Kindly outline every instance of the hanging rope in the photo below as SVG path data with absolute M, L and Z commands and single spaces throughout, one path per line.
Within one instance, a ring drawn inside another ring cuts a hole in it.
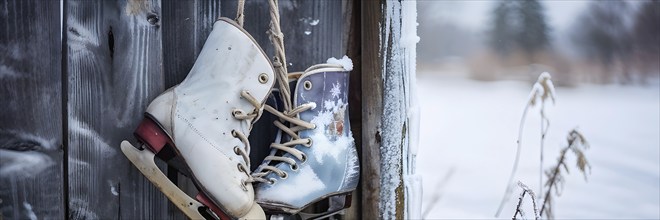
M 271 16 L 270 26 L 270 30 L 268 31 L 269 37 L 274 47 L 275 55 L 273 59 L 273 66 L 275 70 L 276 79 L 278 83 L 282 100 L 284 105 L 284 111 L 287 112 L 292 109 L 291 97 L 287 74 L 288 72 L 286 65 L 287 64 L 285 55 L 285 51 L 283 39 L 283 34 L 281 31 L 280 25 L 279 4 L 277 0 L 269 0 L 270 18 Z M 244 8 L 245 0 L 238 0 L 236 20 L 237 24 L 243 27 L 244 23 Z
M 285 54 L 285 50 L 283 40 L 283 34 L 280 28 L 280 19 L 278 1 L 276 0 L 269 0 L 270 10 L 271 23 L 270 24 L 269 37 L 274 47 L 275 57 L 274 55 L 273 65 L 275 69 L 277 81 L 278 80 L 281 97 L 284 104 L 284 111 L 287 112 L 291 110 L 292 108 L 291 98 L 287 75 L 288 71 L 286 65 L 287 64 Z
M 237 13 L 235 20 L 239 26 L 243 27 L 244 21 L 244 8 L 245 0 L 238 0 Z

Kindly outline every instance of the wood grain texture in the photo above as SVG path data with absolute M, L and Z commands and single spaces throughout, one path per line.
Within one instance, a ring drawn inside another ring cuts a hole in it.
M 289 72 L 302 71 L 314 64 L 323 63 L 329 58 L 343 56 L 345 51 L 342 47 L 343 28 L 342 1 L 322 0 L 315 1 L 303 0 L 280 0 L 279 3 L 281 20 L 280 20 L 284 41 Z M 272 59 L 273 53 L 273 48 L 266 32 L 269 28 L 270 18 L 268 1 L 245 1 L 245 28 L 256 40 Z M 236 14 L 236 0 L 222 1 L 222 15 L 234 19 Z M 314 25 L 315 21 L 319 22 Z
M 168 215 L 168 201 L 124 156 L 119 149 L 120 142 L 125 139 L 135 142 L 132 133 L 141 119 L 144 111 L 149 102 L 164 89 L 164 80 L 162 68 L 160 17 L 160 1 L 131 0 L 125 1 L 80 1 L 65 1 L 67 16 L 65 29 L 67 36 L 68 101 L 69 169 L 69 206 L 71 219 L 110 218 L 139 219 L 165 219 Z
M 64 215 L 64 201 L 62 169 L 63 160 L 62 145 L 62 107 L 61 86 L 62 82 L 61 61 L 61 43 L 59 19 L 59 1 L 27 0 L 0 0 L 0 219 L 59 218 Z
M 380 150 L 382 137 L 381 132 L 381 122 L 383 103 L 383 82 L 381 50 L 380 43 L 381 31 L 380 26 L 383 14 L 381 1 L 363 1 L 361 6 L 362 24 L 361 42 L 362 54 L 362 64 L 361 87 L 362 97 L 368 97 L 362 99 L 362 128 L 361 187 L 362 193 L 361 203 L 362 219 L 367 219 L 380 217 L 379 203 L 380 201 L 380 165 L 381 161 L 380 154 Z
M 165 82 L 165 87 L 168 88 L 181 82 L 187 75 L 191 69 L 208 36 L 212 29 L 214 23 L 220 16 L 220 0 L 214 0 L 209 1 L 203 0 L 187 1 L 175 0 L 162 0 L 162 7 L 163 13 L 162 20 L 163 28 L 162 32 L 163 36 L 163 50 Z

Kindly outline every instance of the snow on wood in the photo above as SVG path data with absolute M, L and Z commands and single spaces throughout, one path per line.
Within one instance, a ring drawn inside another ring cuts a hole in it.
M 415 174 L 415 160 L 417 149 L 419 125 L 419 107 L 416 100 L 415 81 L 415 61 L 416 43 L 420 40 L 416 33 L 416 1 L 404 1 L 402 2 L 385 2 L 383 13 L 384 22 L 380 25 L 380 43 L 381 49 L 383 89 L 382 115 L 380 128 L 382 133 L 380 169 L 381 173 L 380 180 L 381 185 L 379 209 L 383 218 L 419 218 L 421 211 L 421 177 Z

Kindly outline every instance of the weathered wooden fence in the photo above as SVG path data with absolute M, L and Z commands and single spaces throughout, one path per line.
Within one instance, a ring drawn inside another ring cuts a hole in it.
M 211 0 L 207 1 L 177 0 L 0 0 L 0 219 L 99 219 L 180 219 L 185 218 L 165 197 L 135 169 L 119 150 L 119 144 L 124 138 L 134 142 L 132 134 L 149 102 L 161 92 L 183 80 L 192 66 L 210 31 L 213 23 L 219 16 L 234 18 L 237 0 Z M 347 219 L 393 216 L 402 217 L 403 183 L 394 187 L 396 198 L 396 215 L 379 210 L 379 204 L 383 203 L 380 171 L 386 162 L 380 160 L 385 148 L 392 147 L 399 149 L 393 153 L 404 155 L 407 141 L 391 146 L 381 142 L 381 119 L 402 112 L 382 109 L 389 102 L 383 91 L 389 87 L 397 87 L 397 91 L 405 91 L 406 85 L 384 83 L 389 78 L 404 77 L 405 70 L 385 68 L 391 57 L 382 57 L 398 39 L 381 39 L 401 30 L 382 31 L 388 16 L 394 16 L 384 6 L 401 2 L 370 1 L 300 0 L 280 0 L 280 13 L 290 71 L 301 71 L 313 64 L 325 62 L 327 58 L 348 54 L 354 62 L 350 85 L 351 125 L 362 161 L 361 187 L 353 198 L 352 208 L 345 213 Z M 245 27 L 271 57 L 274 51 L 266 33 L 270 25 L 267 1 L 256 0 L 245 2 Z M 191 181 L 160 163 L 162 169 L 183 188 L 192 191 Z M 390 138 L 406 139 L 405 120 L 397 120 L 393 126 L 405 134 Z M 405 101 L 405 95 L 393 101 Z

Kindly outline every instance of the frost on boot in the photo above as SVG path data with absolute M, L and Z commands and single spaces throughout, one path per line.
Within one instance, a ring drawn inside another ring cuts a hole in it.
M 209 207 L 218 218 L 265 218 L 263 211 L 254 201 L 254 195 L 250 173 L 250 147 L 248 138 L 254 122 L 260 118 L 264 102 L 275 82 L 274 71 L 266 55 L 248 33 L 229 19 L 222 18 L 216 22 L 193 67 L 183 82 L 166 91 L 151 102 L 145 114 L 145 118 L 134 134 L 142 144 L 139 149 L 133 147 L 126 141 L 122 143 L 122 150 L 135 166 L 179 208 L 190 218 L 197 219 L 202 217 L 198 211 L 202 205 Z M 195 200 L 178 189 L 155 165 L 153 159 L 154 155 L 166 161 L 176 156 L 184 160 L 184 167 L 188 172 L 200 193 Z
M 325 198 L 336 197 L 347 198 L 350 202 L 350 196 L 346 196 L 356 189 L 359 178 L 359 162 L 352 135 L 348 115 L 348 84 L 349 72 L 340 66 L 323 64 L 312 67 L 302 74 L 292 87 L 293 103 L 297 107 L 292 111 L 300 111 L 296 116 L 301 122 L 289 119 L 290 123 L 288 129 L 282 129 L 282 136 L 279 143 L 271 144 L 273 150 L 253 176 L 262 178 L 267 181 L 256 185 L 256 201 L 269 212 L 294 214 L 308 206 Z M 350 205 L 341 200 L 340 207 L 332 206 L 329 212 L 338 211 Z

